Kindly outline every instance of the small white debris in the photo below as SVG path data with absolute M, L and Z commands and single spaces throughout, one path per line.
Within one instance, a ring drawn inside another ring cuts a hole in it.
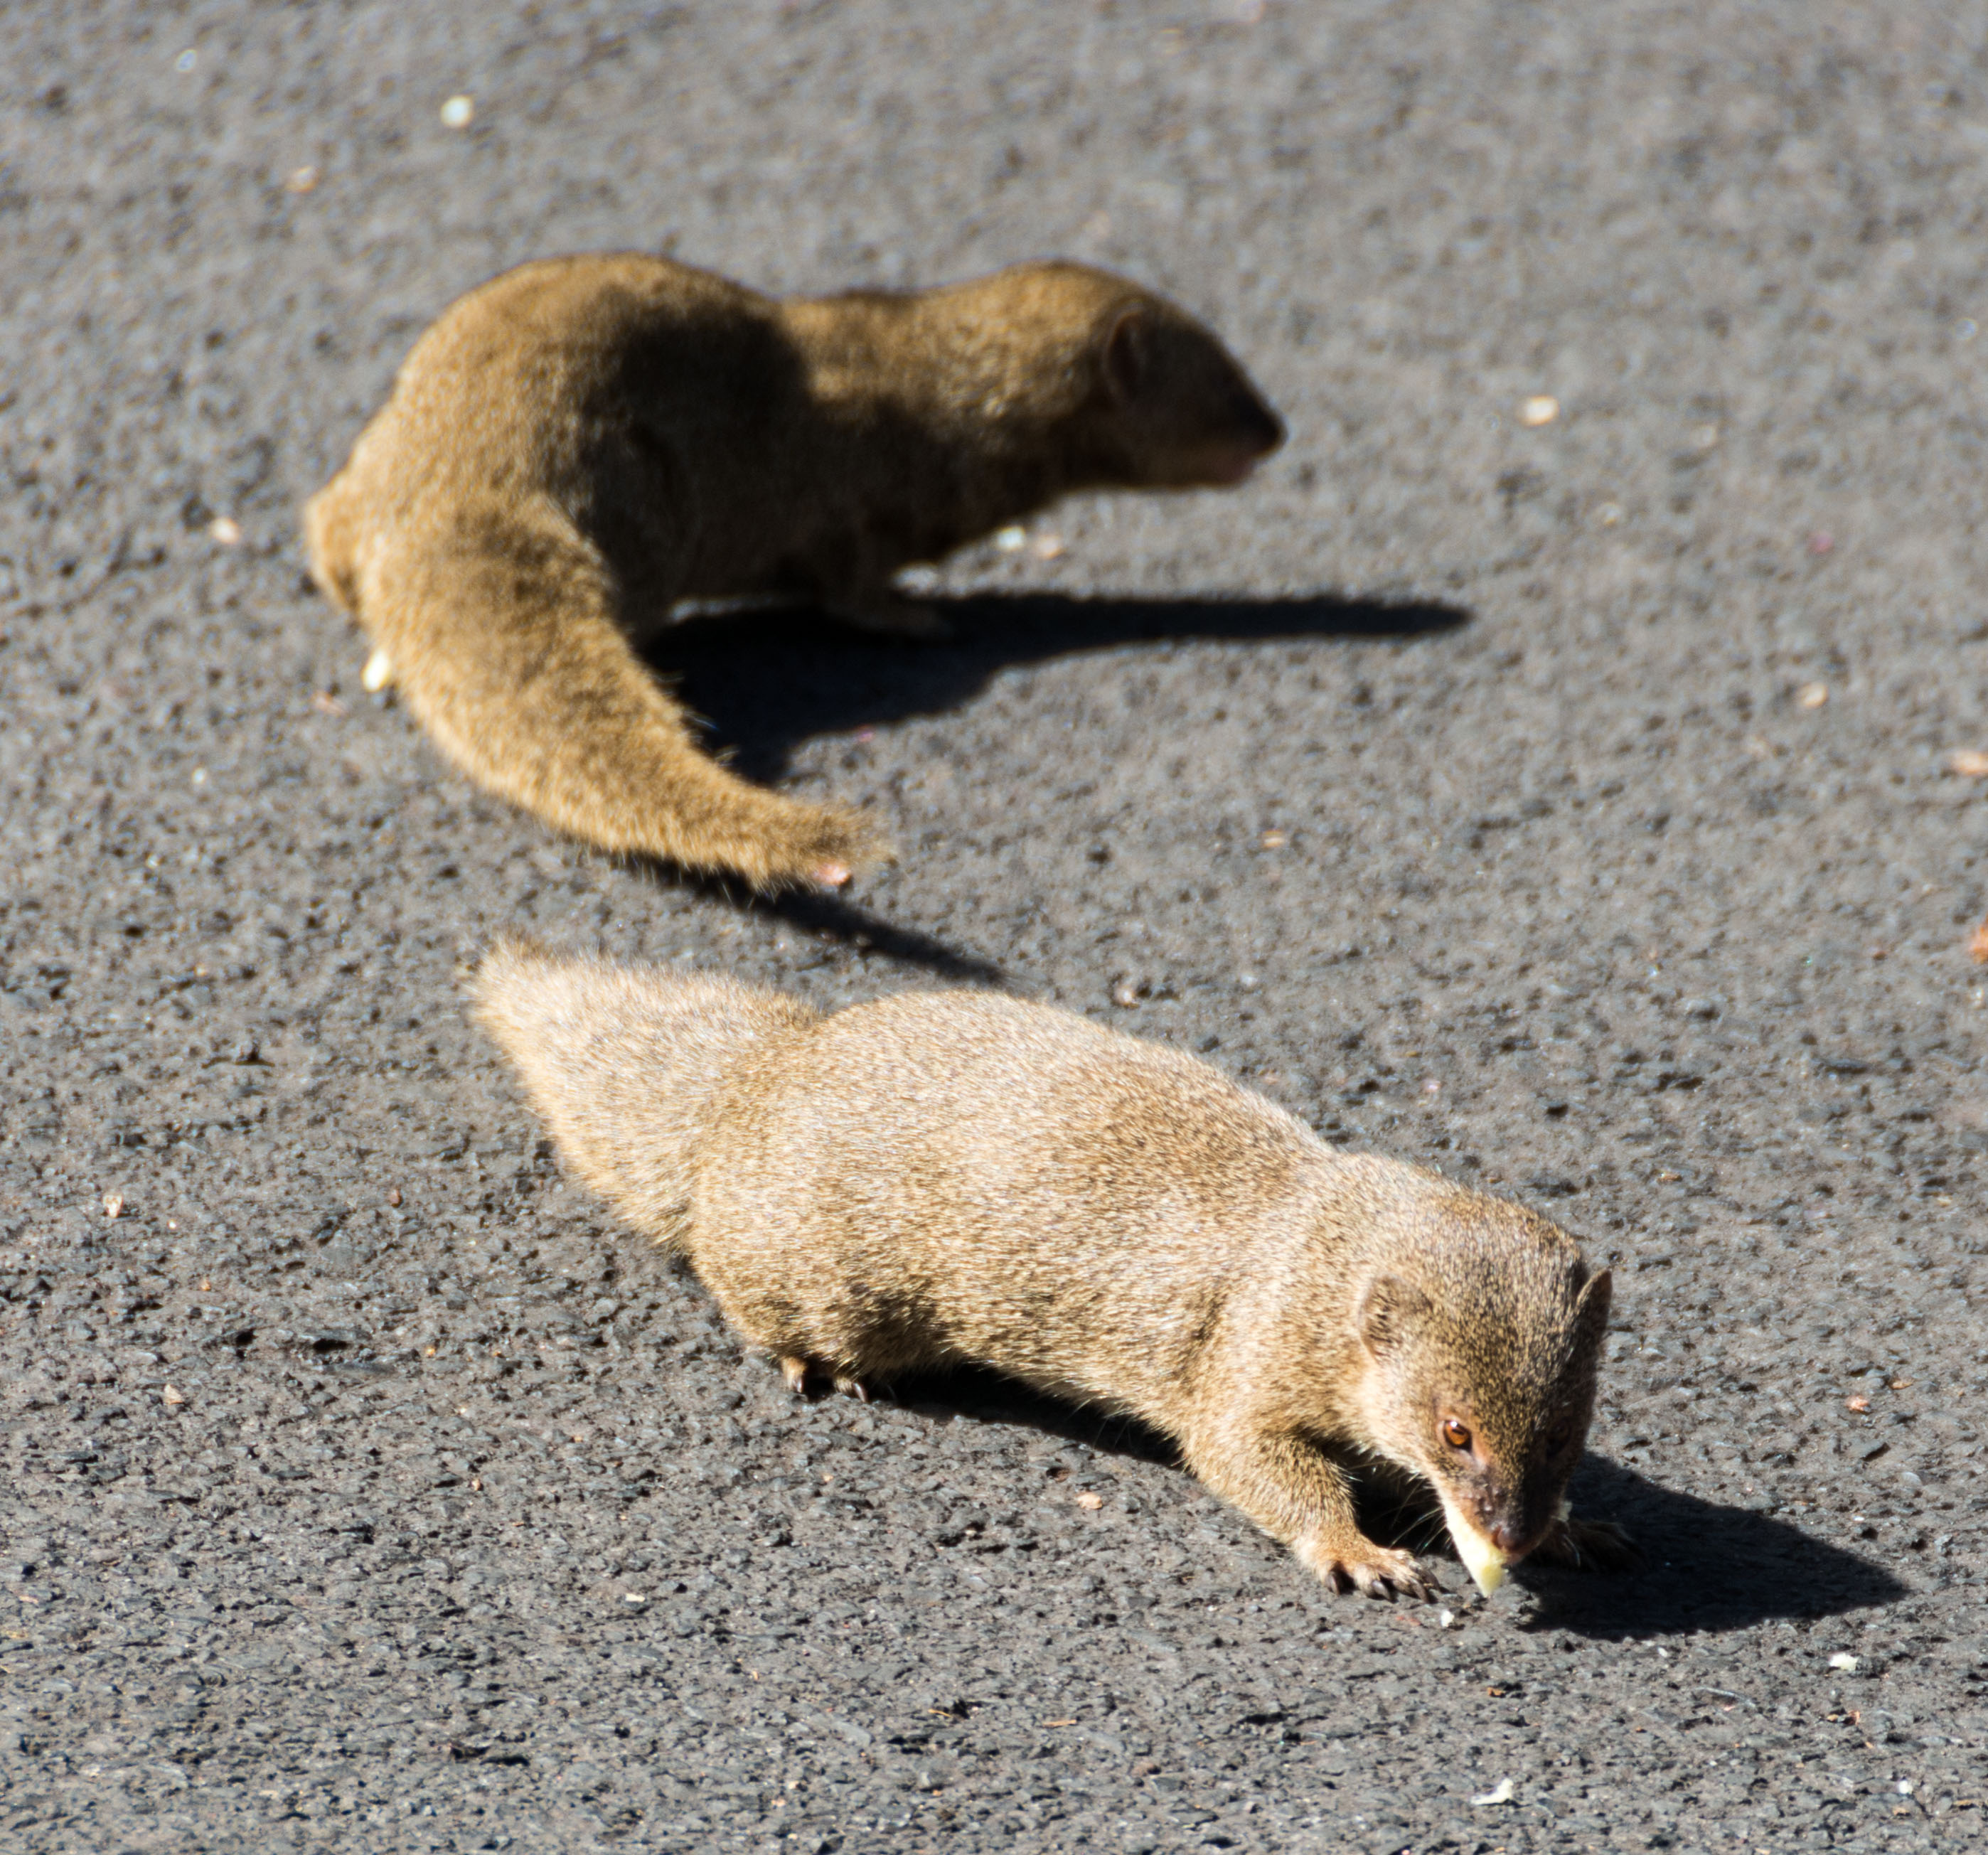
M 1454 1626 L 1456 1619 L 1454 1613 L 1445 1607 L 1439 1611 L 1437 1620 L 1438 1627 L 1446 1630 Z
M 195 769 L 191 776 L 191 783 L 196 786 L 205 785 L 208 777 L 208 770 L 203 767 Z
M 369 657 L 362 674 L 362 686 L 369 694 L 378 694 L 393 681 L 393 667 L 390 659 L 383 649 L 376 648 Z
M 114 1221 L 121 1215 L 125 1204 L 122 1194 L 113 1192 L 106 1195 L 103 1202 L 103 1210 L 106 1219 Z
M 1005 552 L 1019 552 L 1026 546 L 1028 537 L 1026 529 L 1016 524 L 999 530 L 993 536 L 993 542 L 997 549 Z
M 1803 709 L 1810 711 L 1819 709 L 1828 703 L 1830 693 L 1827 684 L 1819 681 L 1814 681 L 1804 685 L 1797 691 L 1796 698 L 1798 706 Z
M 184 1404 L 187 1401 L 186 1394 L 169 1384 L 164 1387 L 161 1394 L 162 1401 L 169 1405 L 177 1406 Z
M 473 100 L 468 95 L 458 94 L 449 97 L 441 107 L 440 119 L 445 126 L 452 129 L 462 129 L 469 125 L 474 116 L 475 108 Z
M 1854 1671 L 1860 1667 L 1860 1658 L 1854 1654 L 1846 1651 L 1838 1651 L 1828 1657 L 1828 1665 L 1831 1668 L 1848 1673 Z
M 1514 1799 L 1514 1784 L 1510 1778 L 1502 1779 L 1493 1790 L 1471 1797 L 1470 1802 L 1473 1806 L 1489 1806 L 1509 1803 Z
M 645 1594 L 633 1592 L 625 1592 L 621 1594 L 624 1603 L 633 1606 L 640 1606 L 646 1603 L 648 1600 Z
M 1594 517 L 1601 526 L 1610 527 L 1618 525 L 1623 519 L 1624 512 L 1620 505 L 1612 502 L 1605 502 L 1597 507 Z
M 1065 544 L 1061 537 L 1054 532 L 1045 532 L 1035 537 L 1030 549 L 1035 558 L 1046 561 L 1057 559 L 1064 552 Z
M 1908 1779 L 1897 1780 L 1896 1787 L 1897 1793 L 1902 1796 L 1911 1796 L 1915 1788 L 1912 1781 Z
M 1949 762 L 1949 769 L 1956 774 L 1967 778 L 1988 778 L 1988 753 L 1972 750 L 1960 750 L 1952 755 Z
M 1519 420 L 1521 425 L 1528 428 L 1537 428 L 1554 422 L 1560 415 L 1560 406 L 1557 398 L 1550 395 L 1536 395 L 1525 399 L 1520 409 Z
M 181 52 L 174 60 L 174 69 L 181 73 L 190 73 L 195 69 L 198 56 L 194 49 L 189 48 Z
M 318 183 L 320 172 L 315 166 L 306 164 L 292 170 L 286 179 L 285 189 L 293 194 L 302 194 L 312 191 Z
M 231 546 L 239 545 L 244 537 L 239 524 L 228 516 L 219 516 L 209 524 L 208 532 L 213 540 L 222 546 Z

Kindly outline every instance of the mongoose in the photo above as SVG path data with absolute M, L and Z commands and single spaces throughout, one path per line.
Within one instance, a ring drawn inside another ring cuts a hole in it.
M 839 883 L 883 850 L 860 816 L 783 799 L 742 780 L 697 750 L 681 706 L 646 672 L 631 644 L 686 600 L 801 599 L 864 627 L 914 634 L 940 629 L 931 613 L 893 591 L 893 576 L 1019 520 L 1073 491 L 1235 485 L 1283 440 L 1282 423 L 1214 335 L 1182 310 L 1122 278 L 1068 262 L 1032 263 L 943 289 L 780 300 L 661 257 L 622 253 L 553 258 L 506 272 L 455 302 L 418 340 L 343 469 L 304 511 L 313 575 L 374 643 L 368 687 L 392 679 L 442 750 L 474 779 L 563 831 L 604 848 L 741 876 L 756 886 Z
M 569 1163 L 641 1232 L 685 1258 L 748 1343 L 773 1355 L 797 1390 L 828 1380 L 845 1390 L 971 1361 L 1057 1396 L 1129 1414 L 1174 1439 L 1191 1470 L 1336 1588 L 1428 1596 L 1412 1554 L 1374 1543 L 1359 1529 L 1346 1467 L 1364 1461 L 1433 1488 L 1461 1557 L 1487 1593 L 1517 1559 L 1621 1564 L 1632 1551 L 1618 1529 L 1570 1517 L 1564 1494 L 1587 1434 L 1611 1287 L 1565 1233 L 1528 1211 L 1389 1159 L 1341 1154 L 1294 1117 L 1199 1060 L 1059 1011 L 986 992 L 909 992 L 820 1016 L 798 1002 L 725 980 L 561 958 L 517 943 L 493 950 L 475 982 L 479 1016 L 513 1061 Z

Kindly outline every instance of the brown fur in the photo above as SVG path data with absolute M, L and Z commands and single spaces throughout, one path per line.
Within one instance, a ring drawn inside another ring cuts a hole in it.
M 1282 438 L 1282 425 L 1214 336 L 1183 313 L 1121 278 L 1070 264 L 1031 264 L 946 289 L 779 301 L 662 258 L 618 254 L 549 259 L 511 271 L 459 299 L 421 337 L 343 470 L 305 510 L 312 570 L 324 593 L 357 618 L 438 745 L 471 776 L 556 827 L 603 847 L 740 875 L 756 884 L 840 880 L 879 846 L 854 814 L 785 799 L 740 780 L 697 750 L 681 708 L 644 670 L 630 643 L 685 600 L 802 598 L 870 629 L 930 634 L 937 621 L 892 590 L 893 577 L 1082 489 L 1184 488 L 1237 481 Z
M 1450 1519 L 1520 1556 L 1621 1559 L 1622 1536 L 1567 1518 L 1562 1498 L 1589 1424 L 1610 1279 L 1588 1272 L 1572 1238 L 1530 1212 L 1388 1159 L 1340 1155 L 1290 1115 L 1195 1059 L 1060 1012 L 984 993 L 908 993 L 820 1017 L 796 1002 L 724 981 L 556 959 L 515 944 L 492 953 L 475 985 L 479 1009 L 576 1170 L 646 1235 L 683 1254 L 746 1339 L 777 1357 L 795 1382 L 819 1375 L 850 1387 L 969 1360 L 994 1367 L 1055 1394 L 1127 1412 L 1176 1438 L 1195 1473 L 1332 1583 L 1424 1593 L 1411 1555 L 1374 1544 L 1357 1527 L 1344 1465 L 1366 1458 L 1435 1488 Z M 1440 1440 L 1445 1417 L 1468 1422 L 1472 1444 L 1462 1453 Z

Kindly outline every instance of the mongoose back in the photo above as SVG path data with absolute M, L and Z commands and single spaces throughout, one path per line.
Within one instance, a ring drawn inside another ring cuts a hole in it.
M 1564 1493 L 1587 1434 L 1611 1286 L 1564 1232 L 1529 1211 L 1397 1161 L 1340 1154 L 1292 1117 L 1199 1061 L 1059 1011 L 979 992 L 906 993 L 820 1017 L 796 1002 L 727 982 L 554 958 L 517 944 L 495 950 L 475 982 L 481 1019 L 509 1055 L 571 1165 L 639 1231 L 685 1256 L 742 1335 L 776 1357 L 797 1388 L 823 1378 L 846 1388 L 972 1361 L 1057 1395 L 1126 1412 L 1175 1438 L 1192 1471 L 1337 1588 L 1428 1595 L 1412 1556 L 1362 1535 L 1346 1469 L 1362 1459 L 1433 1488 L 1461 1556 L 1487 1592 L 1518 1558 L 1619 1564 L 1631 1549 L 1617 1529 L 1570 1517 Z
M 1070 263 L 1033 263 L 944 289 L 781 301 L 663 258 L 622 253 L 527 263 L 458 299 L 418 340 L 344 467 L 304 512 L 313 575 L 371 639 L 369 687 L 391 677 L 443 752 L 473 779 L 559 829 L 604 848 L 741 876 L 756 886 L 838 883 L 881 849 L 860 816 L 783 799 L 739 779 L 696 748 L 681 708 L 644 668 L 631 643 L 686 600 L 800 598 L 867 628 L 914 634 L 938 629 L 931 615 L 892 590 L 901 568 L 938 559 L 1073 492 L 1108 488 L 1172 489 L 1239 483 L 1283 437 L 1279 419 L 1212 333 L 1181 310 L 1124 279 Z

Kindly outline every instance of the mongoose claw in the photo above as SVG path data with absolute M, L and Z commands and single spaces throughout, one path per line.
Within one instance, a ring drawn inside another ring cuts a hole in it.
M 786 1355 L 779 1357 L 778 1364 L 788 1388 L 798 1396 L 806 1397 L 808 1394 L 810 1367 L 807 1360 L 797 1356 Z
M 833 1380 L 833 1387 L 837 1393 L 854 1397 L 860 1402 L 867 1404 L 870 1401 L 870 1394 L 867 1384 L 859 1379 L 838 1375 Z
M 1398 1594 L 1426 1602 L 1435 1594 L 1418 1569 L 1413 1555 L 1404 1550 L 1384 1548 L 1357 1536 L 1341 1552 L 1322 1546 L 1299 1552 L 1301 1559 L 1337 1593 L 1355 1589 L 1366 1597 L 1392 1602 Z
M 1623 1570 L 1640 1563 L 1643 1556 L 1629 1533 L 1613 1522 L 1576 1519 L 1569 1515 L 1558 1521 L 1530 1556 L 1534 1562 L 1570 1569 L 1611 1572 Z

